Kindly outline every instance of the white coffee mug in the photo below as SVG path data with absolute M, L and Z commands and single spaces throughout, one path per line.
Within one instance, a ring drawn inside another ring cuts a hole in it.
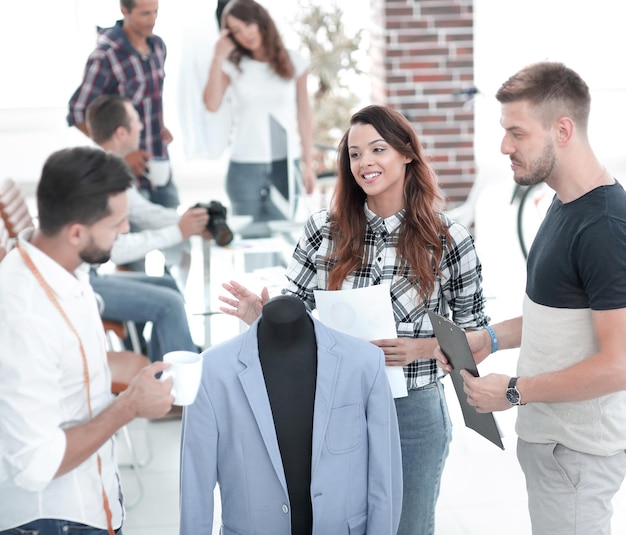
M 170 179 L 171 172 L 169 159 L 154 157 L 147 162 L 146 176 L 150 180 L 151 184 L 158 187 L 166 185 Z
M 170 363 L 170 367 L 164 370 L 161 376 L 161 381 L 171 377 L 173 381 L 171 393 L 174 398 L 174 405 L 186 406 L 193 403 L 197 394 L 201 380 L 202 372 L 202 363 L 203 359 L 200 354 L 189 351 L 180 350 L 166 353 L 163 358 L 163 362 Z

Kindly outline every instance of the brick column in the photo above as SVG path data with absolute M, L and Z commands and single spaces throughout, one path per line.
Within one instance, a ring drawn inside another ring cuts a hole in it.
M 372 19 L 371 29 L 372 89 L 372 102 L 389 105 L 401 112 L 411 121 L 439 177 L 440 183 L 449 208 L 465 200 L 474 181 L 476 172 L 474 153 L 474 115 L 472 102 L 468 102 L 467 91 L 474 87 L 473 68 L 473 0 L 370 0 Z

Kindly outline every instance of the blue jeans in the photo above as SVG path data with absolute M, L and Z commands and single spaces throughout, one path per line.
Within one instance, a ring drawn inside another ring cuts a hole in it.
M 164 186 L 153 187 L 152 189 L 140 189 L 139 191 L 145 198 L 153 203 L 161 205 L 168 208 L 177 208 L 180 202 L 177 188 L 172 179 L 170 177 L 170 181 Z
M 285 219 L 285 215 L 270 199 L 270 185 L 274 186 L 285 200 L 289 200 L 289 193 L 287 159 L 267 163 L 248 163 L 230 162 L 226 179 L 226 188 L 229 198 L 233 215 L 253 215 L 253 221 L 262 221 L 281 220 Z M 297 161 L 293 164 L 299 166 Z
M 48 519 L 40 519 L 9 530 L 0 531 L 0 535 L 74 535 L 107 535 L 107 530 L 99 529 L 79 523 L 62 520 Z M 122 529 L 120 528 L 114 532 L 119 535 L 122 535 Z
M 148 356 L 152 362 L 160 360 L 166 352 L 177 350 L 187 350 L 197 352 L 197 347 L 194 343 L 191 336 L 183 298 L 171 276 L 153 277 L 138 272 L 121 272 L 113 274 L 99 275 L 93 269 L 90 274 L 90 281 L 94 291 L 102 297 L 104 304 L 103 318 L 115 321 L 133 321 L 139 323 L 152 322 L 152 333 L 148 347 Z
M 435 510 L 440 488 L 440 482 L 451 439 L 451 424 L 446 402 L 443 385 L 439 381 L 418 389 L 410 390 L 407 397 L 395 399 L 400 434 L 403 472 L 403 504 L 400 524 L 397 535 L 433 535 L 435 527 Z

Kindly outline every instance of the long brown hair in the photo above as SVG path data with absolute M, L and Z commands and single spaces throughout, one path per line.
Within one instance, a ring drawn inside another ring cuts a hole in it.
M 355 113 L 350 120 L 350 125 L 361 124 L 371 125 L 386 142 L 402 155 L 411 159 L 406 168 L 404 187 L 404 204 L 406 211 L 397 246 L 398 256 L 411 267 L 411 282 L 419 287 L 419 295 L 425 299 L 433 290 L 436 276 L 440 273 L 439 264 L 443 255 L 442 234 L 448 242 L 450 237 L 447 227 L 439 212 L 443 204 L 435 173 L 425 158 L 421 144 L 413 128 L 407 119 L 398 112 L 389 107 L 370 105 Z M 349 128 L 345 133 L 338 147 L 338 181 L 335 189 L 330 218 L 331 222 L 330 230 L 334 246 L 329 259 L 333 265 L 329 273 L 328 290 L 339 289 L 347 276 L 362 266 L 366 219 L 363 207 L 366 200 L 366 194 L 357 183 L 351 171 L 348 149 Z
M 231 16 L 247 24 L 256 23 L 262 36 L 263 46 L 267 55 L 270 66 L 281 78 L 290 79 L 294 78 L 295 70 L 285 46 L 273 20 L 265 8 L 253 0 L 230 0 L 226 5 L 222 13 L 221 24 L 222 28 L 228 28 L 227 17 Z M 238 67 L 243 56 L 253 57 L 251 51 L 243 47 L 235 41 L 236 46 L 228 58 Z

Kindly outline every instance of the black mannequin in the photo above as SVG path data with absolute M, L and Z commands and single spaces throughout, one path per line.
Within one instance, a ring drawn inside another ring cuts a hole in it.
M 258 341 L 259 355 L 271 407 L 291 504 L 292 535 L 310 535 L 312 531 L 312 510 L 310 494 L 313 416 L 317 373 L 317 348 L 313 323 L 302 301 L 296 297 L 284 295 L 272 299 L 265 304 L 258 327 Z

